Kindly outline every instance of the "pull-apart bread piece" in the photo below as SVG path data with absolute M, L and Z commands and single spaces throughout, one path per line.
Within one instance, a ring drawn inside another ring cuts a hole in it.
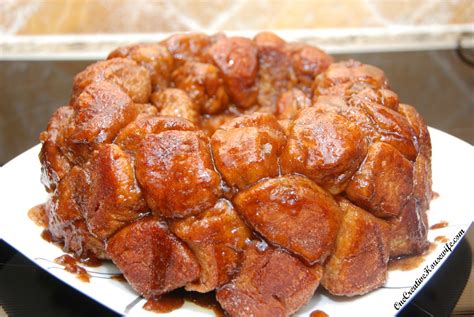
M 232 316 L 288 316 L 294 313 L 310 300 L 319 284 L 322 274 L 322 267 L 318 263 L 310 268 L 298 259 L 283 251 L 272 247 L 263 242 L 252 242 L 245 251 L 243 263 L 239 272 L 231 283 L 224 286 L 217 291 L 217 299 L 224 309 Z
M 217 168 L 228 185 L 242 189 L 265 177 L 273 177 L 278 176 L 279 172 L 278 168 L 278 157 L 282 151 L 286 141 L 286 137 L 281 127 L 274 116 L 270 114 L 257 113 L 244 116 L 229 121 L 220 127 L 212 136 L 211 141 L 214 159 Z
M 169 218 L 181 218 L 199 213 L 213 206 L 219 197 L 220 191 L 220 177 L 214 169 L 210 155 L 208 138 L 200 131 L 183 131 L 172 130 L 148 135 L 141 143 L 136 160 L 137 178 L 144 190 L 145 197 L 150 208 L 158 215 Z
M 171 231 L 189 246 L 195 255 L 201 267 L 200 279 L 186 285 L 187 290 L 202 292 L 208 292 L 228 282 L 239 269 L 243 250 L 251 237 L 251 231 L 238 216 L 231 203 L 225 199 L 221 199 L 211 208 L 195 216 L 191 216 L 182 220 L 173 221 L 170 225 Z
M 135 222 L 122 229 L 109 240 L 107 246 L 107 253 L 122 272 L 127 280 L 136 291 L 146 298 L 152 298 L 183 286 L 199 277 L 199 264 L 189 248 L 170 232 L 166 224 L 154 217 L 146 217 Z
M 390 226 L 387 222 L 372 215 L 368 212 L 356 206 L 344 199 L 340 199 L 339 204 L 343 212 L 342 223 L 336 240 L 334 252 L 333 252 L 324 266 L 324 274 L 321 282 L 325 289 L 335 295 L 343 295 L 350 296 L 363 294 L 378 288 L 384 284 L 386 279 L 389 256 Z
M 341 212 L 333 197 L 310 180 L 303 176 L 285 176 L 277 178 L 264 180 L 241 192 L 235 196 L 234 203 L 239 213 L 251 227 L 271 243 L 282 247 L 300 257 L 308 264 L 323 263 L 333 250 L 335 239 L 340 226 Z
M 75 76 L 69 104 L 57 109 L 41 137 L 41 180 L 50 196 L 45 209 L 52 240 L 77 257 L 111 259 L 138 293 L 150 300 L 178 288 L 205 293 L 215 291 L 219 302 L 229 316 L 287 316 L 295 313 L 312 297 L 320 282 L 332 294 L 339 296 L 361 295 L 381 287 L 386 282 L 388 262 L 400 257 L 420 254 L 429 246 L 427 212 L 432 197 L 431 144 L 427 125 L 414 107 L 401 103 L 382 69 L 352 60 L 336 62 L 320 49 L 304 43 L 288 43 L 274 33 L 261 32 L 252 39 L 222 34 L 210 36 L 200 33 L 176 34 L 158 43 L 134 44 L 117 48 L 103 61 L 97 61 Z

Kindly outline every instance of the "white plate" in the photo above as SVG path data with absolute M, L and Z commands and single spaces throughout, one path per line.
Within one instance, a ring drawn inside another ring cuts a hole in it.
M 92 277 L 89 284 L 82 282 L 52 261 L 63 253 L 59 248 L 40 238 L 42 229 L 34 224 L 26 215 L 30 208 L 47 200 L 47 195 L 40 183 L 40 165 L 38 160 L 39 144 L 14 159 L 0 169 L 0 190 L 2 201 L 0 228 L 0 237 L 48 272 L 76 289 L 120 314 L 158 316 L 141 308 L 145 302 L 126 283 L 101 277 L 119 272 L 113 264 L 105 264 L 98 268 L 90 268 Z M 473 207 L 470 199 L 473 194 L 474 165 L 474 147 L 454 137 L 430 127 L 433 149 L 433 190 L 441 195 L 431 203 L 431 208 L 428 213 L 430 225 L 444 220 L 450 224 L 445 228 L 430 230 L 428 237 L 431 242 L 437 236 L 446 236 L 453 245 L 451 249 L 456 246 L 455 235 L 466 233 L 473 220 Z M 320 309 L 332 316 L 365 315 L 369 306 L 371 314 L 380 316 L 393 315 L 397 312 L 393 304 L 402 300 L 404 296 L 422 275 L 427 265 L 431 271 L 408 299 L 405 304 L 419 291 L 441 266 L 451 252 L 447 252 L 438 264 L 431 268 L 432 263 L 443 254 L 444 244 L 437 243 L 437 247 L 416 270 L 408 271 L 391 271 L 385 286 L 371 293 L 353 298 L 333 297 L 317 291 L 310 302 L 299 311 L 297 315 L 308 316 L 312 310 Z M 170 316 L 200 316 L 213 315 L 210 311 L 187 302 L 182 308 L 171 313 Z

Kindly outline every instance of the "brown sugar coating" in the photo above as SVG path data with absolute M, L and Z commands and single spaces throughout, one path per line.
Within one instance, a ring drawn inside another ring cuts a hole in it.
M 217 34 L 190 33 L 173 35 L 157 43 L 133 44 L 117 48 L 103 61 L 97 61 L 75 76 L 70 104 L 59 108 L 52 116 L 46 130 L 40 134 L 42 182 L 50 196 L 46 206 L 47 228 L 52 240 L 77 257 L 112 259 L 130 284 L 142 296 L 150 300 L 178 288 L 200 292 L 216 291 L 218 301 L 228 316 L 286 316 L 296 313 L 313 295 L 319 283 L 335 296 L 361 295 L 381 287 L 386 281 L 388 262 L 399 257 L 421 254 L 428 246 L 428 208 L 432 198 L 431 141 L 426 123 L 414 107 L 401 102 L 382 69 L 353 60 L 337 61 L 321 50 L 306 43 L 287 42 L 272 32 L 261 32 L 250 38 Z
M 374 143 L 369 147 L 366 159 L 362 164 L 349 183 L 346 190 L 349 199 L 355 202 L 360 206 L 365 208 L 378 217 L 385 217 L 398 216 L 413 190 L 413 164 L 401 155 L 396 149 L 389 145 L 384 143 Z
M 178 68 L 172 74 L 176 87 L 185 91 L 196 105 L 198 110 L 200 109 L 201 113 L 212 114 L 220 112 L 226 108 L 228 103 L 228 97 L 224 87 L 223 79 L 219 75 L 219 70 L 215 65 L 196 62 L 187 62 Z
M 350 95 L 367 87 L 374 89 L 374 90 L 388 87 L 388 82 L 383 71 L 375 66 L 363 64 L 353 60 L 342 62 L 330 64 L 326 71 L 317 77 L 314 84 L 315 86 L 314 94 L 317 96 L 322 95 L 338 95 L 345 96 Z
M 310 178 L 318 184 L 334 194 L 338 194 L 344 190 L 346 185 L 365 157 L 367 152 L 367 142 L 361 129 L 354 123 L 340 115 L 333 113 L 320 113 L 314 108 L 307 108 L 300 112 L 289 127 L 289 137 L 281 158 L 281 165 L 283 174 L 300 173 Z
M 239 37 L 231 37 L 233 38 L 222 37 L 209 49 L 209 53 L 213 61 L 221 71 L 232 101 L 238 106 L 242 108 L 247 108 L 254 105 L 257 99 L 258 93 L 255 81 L 257 76 L 258 62 L 257 54 L 258 50 L 256 46 L 250 39 Z
M 280 154 L 286 141 L 286 138 L 274 115 L 254 113 L 256 114 L 239 117 L 229 121 L 218 129 L 213 135 L 211 141 L 214 159 L 217 168 L 229 186 L 237 186 L 240 190 L 264 177 L 274 177 L 279 174 L 277 161 Z
M 73 109 L 69 106 L 64 106 L 57 109 L 53 114 L 48 124 L 46 131 L 41 133 L 40 138 L 42 146 L 39 156 L 41 164 L 41 181 L 48 192 L 52 192 L 56 187 L 58 182 L 69 172 L 71 165 L 68 159 L 62 152 L 58 144 L 58 135 L 63 133 L 63 130 L 66 126 L 70 117 L 73 115 Z
M 321 284 L 332 294 L 349 296 L 360 295 L 380 287 L 385 283 L 387 274 L 387 266 L 389 258 L 390 227 L 388 223 L 374 216 L 344 199 L 338 202 L 344 214 L 342 220 L 334 251 L 324 266 L 324 272 Z
M 130 45 L 117 48 L 108 55 L 108 59 L 119 58 L 127 58 L 132 60 L 147 69 L 151 77 L 152 91 L 158 91 L 167 88 L 169 84 L 171 72 L 172 72 L 174 64 L 174 58 L 165 46 L 159 44 L 147 43 L 140 44 Z
M 61 148 L 72 162 L 81 164 L 87 161 L 91 152 L 95 149 L 98 144 L 112 142 L 121 129 L 134 119 L 137 114 L 137 109 L 131 100 L 118 86 L 105 82 L 95 82 L 85 88 L 83 92 L 78 96 L 72 106 L 74 111 L 64 132 L 59 138 Z
M 113 144 L 107 144 L 99 146 L 84 169 L 87 177 L 85 192 L 81 198 L 81 204 L 82 212 L 87 223 L 90 232 L 95 236 L 101 239 L 105 239 L 109 237 L 119 229 L 130 222 L 139 218 L 143 212 L 148 211 L 143 196 L 135 178 L 135 173 L 131 161 L 130 156 L 124 152 L 121 148 Z
M 192 101 L 191 97 L 184 91 L 180 89 L 169 88 L 162 91 L 156 92 L 151 95 L 151 100 L 152 102 L 158 110 L 161 116 L 167 116 L 181 118 L 185 119 L 193 123 L 198 124 L 200 119 L 199 107 L 196 103 Z
M 62 178 L 58 185 L 57 189 L 53 194 L 47 209 L 48 213 L 48 220 L 49 224 L 48 229 L 54 239 L 63 239 L 63 228 L 70 223 L 83 218 L 78 204 L 77 203 L 77 197 L 82 193 L 76 189 L 80 188 L 86 179 L 84 171 L 80 167 L 74 166 L 71 171 Z
M 136 159 L 136 167 L 137 177 L 143 189 L 148 204 L 155 214 L 171 218 L 181 218 L 198 213 L 213 206 L 219 197 L 220 193 L 220 177 L 214 170 L 211 159 L 207 137 L 201 131 L 178 131 L 173 130 L 149 135 L 142 141 Z
M 188 33 L 184 34 L 176 34 L 171 36 L 162 42 L 163 45 L 167 47 L 168 51 L 174 56 L 175 66 L 179 66 L 187 61 L 191 61 L 206 62 L 210 60 L 209 56 L 207 55 L 209 48 L 215 40 L 216 36 L 210 37 L 205 34 L 199 33 Z
M 87 176 L 81 168 L 74 166 L 71 171 L 62 178 L 53 194 L 51 199 L 47 205 L 48 223 L 48 230 L 53 240 L 62 244 L 63 251 L 74 253 L 77 257 L 88 258 L 108 258 L 105 252 L 105 245 L 103 240 L 97 238 L 89 232 L 78 203 L 82 194 L 86 189 L 85 185 Z
M 199 277 L 199 265 L 189 248 L 173 236 L 165 224 L 152 217 L 147 217 L 131 224 L 121 230 L 108 241 L 107 248 L 108 255 L 123 273 L 130 285 L 140 294 L 146 298 L 152 298 L 183 286 Z
M 280 120 L 286 120 L 293 119 L 297 114 L 299 110 L 310 107 L 312 102 L 304 92 L 300 90 L 295 88 L 287 91 L 281 94 L 277 102 L 276 116 Z
M 326 192 L 304 176 L 286 176 L 278 178 L 270 179 L 260 182 L 236 195 L 234 203 L 239 214 L 258 232 L 271 243 L 280 246 L 301 257 L 306 263 L 311 264 L 318 262 L 323 263 L 326 258 L 332 252 L 336 236 L 339 229 L 341 214 L 339 207 L 330 194 Z
M 83 71 L 75 76 L 73 86 L 72 103 L 80 95 L 85 88 L 95 82 L 102 81 L 106 81 L 114 84 L 120 87 L 134 102 L 141 103 L 146 103 L 151 92 L 151 80 L 150 75 L 146 68 L 142 67 L 132 60 L 121 58 L 114 58 L 104 61 L 99 61 L 89 66 Z
M 194 253 L 200 264 L 201 272 L 199 279 L 185 286 L 187 290 L 202 292 L 208 292 L 228 282 L 236 271 L 240 268 L 241 254 L 246 245 L 247 240 L 251 238 L 251 232 L 239 217 L 229 201 L 221 199 L 211 208 L 203 212 L 196 216 L 191 216 L 182 220 L 176 221 L 170 224 L 172 232 L 189 246 Z
M 318 285 L 322 275 L 322 267 L 318 264 L 312 267 L 308 267 L 296 258 L 279 249 L 275 249 L 264 244 L 263 246 L 253 243 L 248 246 L 245 252 L 241 270 L 233 281 L 217 291 L 217 299 L 224 309 L 232 316 L 287 316 L 293 314 L 303 305 L 309 301 Z
M 298 87 L 307 94 L 310 93 L 312 84 L 315 78 L 329 67 L 333 62 L 333 58 L 320 49 L 303 43 L 288 43 L 287 50 L 291 54 L 292 63 L 298 82 Z
M 281 94 L 295 86 L 297 80 L 292 67 L 291 56 L 286 50 L 285 42 L 273 33 L 268 33 L 262 32 L 255 37 L 254 41 L 258 49 L 258 70 L 257 74 L 258 96 L 257 100 L 259 105 L 263 108 L 268 109 L 267 111 L 274 112 L 278 99 Z
M 125 151 L 135 157 L 141 143 L 148 134 L 157 134 L 164 131 L 171 130 L 190 131 L 194 131 L 198 129 L 196 126 L 189 121 L 178 117 L 171 117 L 151 115 L 147 115 L 138 117 L 119 132 L 114 142 Z
M 405 117 L 396 111 L 366 99 L 364 99 L 359 96 L 352 96 L 347 100 L 339 96 L 321 96 L 313 106 L 320 112 L 335 112 L 356 123 L 363 132 L 370 142 L 382 141 L 393 146 L 410 160 L 415 161 L 419 148 L 415 132 Z
M 428 228 L 428 220 L 426 210 L 423 210 L 415 198 L 410 198 L 402 209 L 400 214 L 398 217 L 390 219 L 389 222 L 391 227 L 390 252 L 390 257 L 395 259 L 402 256 L 419 254 L 425 251 L 429 247 L 429 243 L 427 240 Z

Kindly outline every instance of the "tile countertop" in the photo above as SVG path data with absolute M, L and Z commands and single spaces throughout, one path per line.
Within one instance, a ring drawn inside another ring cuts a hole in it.
M 474 22 L 474 2 L 470 0 L 301 0 L 288 1 L 278 0 L 269 1 L 261 0 L 157 0 L 153 1 L 141 0 L 95 0 L 91 1 L 71 0 L 37 0 L 33 1 L 17 0 L 9 0 L 0 2 L 0 9 L 5 13 L 0 22 L 0 33 L 9 34 L 47 34 L 149 32 L 169 32 L 210 29 L 223 29 L 232 30 L 269 28 L 274 29 L 293 28 L 370 27 L 400 25 L 448 25 Z

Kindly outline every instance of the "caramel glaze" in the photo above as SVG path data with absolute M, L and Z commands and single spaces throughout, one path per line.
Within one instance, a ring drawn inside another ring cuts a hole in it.
M 48 225 L 48 220 L 46 211 L 45 204 L 40 204 L 35 206 L 28 211 L 28 217 L 37 225 L 41 227 L 46 228 Z
M 316 310 L 311 312 L 310 317 L 328 317 L 330 316 L 323 311 L 319 310 Z
M 111 279 L 122 282 L 127 282 L 127 281 L 124 276 L 123 274 L 118 274 L 120 275 L 115 275 L 111 277 Z
M 431 254 L 436 248 L 436 244 L 431 242 L 426 251 L 419 255 L 413 256 L 407 256 L 394 259 L 389 262 L 388 266 L 388 270 L 391 271 L 397 270 L 404 271 L 409 271 L 418 268 L 424 261 L 427 255 Z
M 436 242 L 444 243 L 443 244 L 448 242 L 450 240 L 445 236 L 437 236 L 435 239 Z
M 438 198 L 439 198 L 440 194 L 436 192 L 433 191 L 432 194 L 432 200 L 434 200 Z
M 184 298 L 188 301 L 193 303 L 199 306 L 213 311 L 214 315 L 218 317 L 224 317 L 225 313 L 217 301 L 215 296 L 215 292 L 202 293 L 194 292 L 187 292 L 183 291 Z
M 144 304 L 143 309 L 150 311 L 157 313 L 167 313 L 178 309 L 184 305 L 184 299 L 182 296 L 178 295 L 174 292 L 169 293 L 165 294 L 156 299 L 150 299 Z
M 64 266 L 66 271 L 75 274 L 78 279 L 84 282 L 90 282 L 90 276 L 85 269 L 78 265 L 77 264 L 78 261 L 73 257 L 69 255 L 66 254 L 54 259 L 54 262 Z
M 41 238 L 48 242 L 53 242 L 52 236 L 49 230 L 45 229 L 44 229 L 41 234 Z
M 438 229 L 443 228 L 448 226 L 448 222 L 446 221 L 442 221 L 438 223 L 431 226 L 430 225 L 430 229 L 435 230 L 433 229 Z
M 150 299 L 144 304 L 143 309 L 157 313 L 167 313 L 177 309 L 183 306 L 185 301 L 190 302 L 204 308 L 212 310 L 216 317 L 224 317 L 225 313 L 220 306 L 215 297 L 215 292 L 204 293 L 192 292 L 188 292 L 183 289 L 178 289 L 163 295 L 155 299 Z

